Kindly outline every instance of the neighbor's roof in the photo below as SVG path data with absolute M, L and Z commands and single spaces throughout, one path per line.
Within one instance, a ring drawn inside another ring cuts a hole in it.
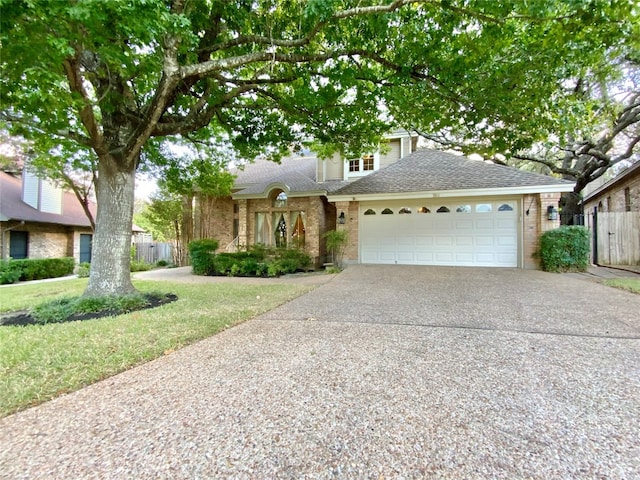
M 524 171 L 511 167 L 492 164 L 445 152 L 423 148 L 390 165 L 345 186 L 333 193 L 332 196 L 355 196 L 381 194 L 423 192 L 439 192 L 469 190 L 487 191 L 509 189 L 518 189 L 519 194 L 537 191 L 571 191 L 574 183 L 548 176 Z
M 634 176 L 640 174 L 640 161 L 638 161 L 633 164 L 621 172 L 613 178 L 594 190 L 590 192 L 584 196 L 583 203 L 587 202 L 609 190 L 617 185 L 617 184 Z
M 5 221 L 10 220 L 57 224 L 73 226 L 90 227 L 90 223 L 75 195 L 69 192 L 63 192 L 62 214 L 49 213 L 40 211 L 34 208 L 22 201 L 22 179 L 1 171 L 0 171 L 0 220 Z M 96 205 L 92 203 L 90 207 L 94 216 L 96 213 Z

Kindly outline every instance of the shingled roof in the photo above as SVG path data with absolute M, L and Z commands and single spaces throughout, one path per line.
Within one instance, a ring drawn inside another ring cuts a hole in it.
M 440 191 L 455 190 L 477 190 L 501 188 L 534 187 L 559 185 L 562 192 L 574 184 L 567 181 L 510 167 L 492 164 L 445 152 L 423 148 L 392 164 L 335 191 L 332 195 L 357 195 Z
M 10 220 L 57 224 L 63 225 L 83 227 L 91 227 L 90 222 L 75 195 L 69 192 L 64 192 L 63 197 L 62 214 L 49 213 L 40 211 L 34 208 L 22 201 L 22 180 L 5 172 L 0 172 L 0 217 L 3 221 Z M 96 211 L 96 204 L 91 204 L 90 207 L 95 217 Z
M 235 191 L 232 197 L 253 197 L 260 196 L 270 193 L 266 191 L 273 185 L 282 185 L 288 189 L 288 194 L 293 196 L 335 191 L 348 183 L 340 181 L 322 182 L 316 182 L 316 172 L 317 158 L 310 156 L 303 157 L 297 156 L 285 157 L 278 163 L 264 159 L 258 160 L 248 165 L 242 170 L 236 170 L 237 177 L 234 186 Z

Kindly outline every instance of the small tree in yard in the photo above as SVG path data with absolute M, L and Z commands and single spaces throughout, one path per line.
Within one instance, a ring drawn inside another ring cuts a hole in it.
M 343 260 L 348 240 L 348 234 L 346 230 L 332 230 L 325 233 L 324 237 L 326 241 L 326 246 L 331 256 L 331 260 L 335 267 L 341 270 L 343 267 Z
M 4 0 L 0 17 L 0 116 L 13 134 L 29 139 L 38 161 L 62 172 L 69 157 L 91 171 L 98 203 L 89 283 L 85 295 L 96 296 L 125 294 L 134 290 L 128 270 L 136 170 L 163 163 L 162 151 L 168 142 L 208 143 L 211 138 L 228 140 L 240 155 L 249 159 L 263 153 L 275 158 L 310 137 L 332 149 L 350 154 L 375 147 L 392 120 L 407 124 L 419 117 L 419 124 L 444 129 L 462 124 L 473 126 L 499 125 L 494 134 L 523 147 L 537 139 L 528 134 L 518 137 L 519 121 L 546 123 L 555 109 L 549 100 L 563 83 L 585 67 L 601 61 L 606 49 L 628 35 L 635 20 L 634 2 L 569 2 L 558 0 L 517 0 L 513 2 L 398 0 L 332 2 L 328 0 L 189 1 L 185 0 L 105 1 Z

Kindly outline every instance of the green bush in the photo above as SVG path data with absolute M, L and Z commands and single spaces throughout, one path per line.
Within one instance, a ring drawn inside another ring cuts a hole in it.
M 213 273 L 215 252 L 218 248 L 219 244 L 217 240 L 213 239 L 203 239 L 190 242 L 188 247 L 194 275 L 209 275 Z
M 79 278 L 88 278 L 90 275 L 90 263 L 88 262 L 83 262 L 78 265 L 77 272 L 77 274 Z
M 288 248 L 270 248 L 260 245 L 249 247 L 248 251 L 231 253 L 221 253 L 213 255 L 208 259 L 207 269 L 198 270 L 194 267 L 195 275 L 200 271 L 205 275 L 230 276 L 271 276 L 271 277 L 303 270 L 308 270 L 311 265 L 311 257 L 302 250 Z
M 147 271 L 149 270 L 154 266 L 142 260 L 140 261 L 134 260 L 133 259 L 130 263 L 130 271 L 132 272 Z
M 12 284 L 16 282 L 20 279 L 21 274 L 21 270 L 19 266 L 15 262 L 2 260 L 0 262 L 0 284 Z
M 74 258 L 68 257 L 63 258 L 41 259 L 24 259 L 3 261 L 0 267 L 0 283 L 14 283 L 17 281 L 27 281 L 61 277 L 72 274 L 75 266 Z
M 544 271 L 555 272 L 578 271 L 585 271 L 588 265 L 589 259 L 589 232 L 584 226 L 561 226 L 560 228 L 548 231 L 541 236 L 539 247 L 537 254 L 540 260 L 541 267 Z

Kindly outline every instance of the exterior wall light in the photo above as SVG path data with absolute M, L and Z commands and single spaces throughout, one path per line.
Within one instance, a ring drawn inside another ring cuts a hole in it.
M 547 208 L 547 214 L 548 220 L 552 220 L 554 221 L 558 219 L 558 211 L 552 206 L 554 205 L 549 205 Z
M 342 225 L 343 224 L 345 224 L 345 213 L 342 211 L 341 211 L 339 216 L 338 217 L 338 223 Z

